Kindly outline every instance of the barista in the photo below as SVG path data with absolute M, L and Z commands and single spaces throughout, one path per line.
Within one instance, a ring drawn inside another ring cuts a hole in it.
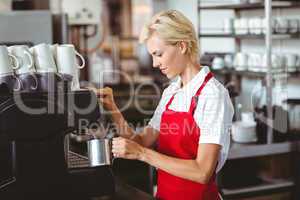
M 128 125 L 115 103 L 112 88 L 97 89 L 99 100 L 105 108 L 111 112 L 112 119 L 119 127 L 119 137 L 113 139 L 112 151 L 115 157 L 130 159 L 136 159 L 147 163 L 158 169 L 158 190 L 156 195 L 157 199 L 172 200 L 215 200 L 219 199 L 217 186 L 215 181 L 216 173 L 220 171 L 226 160 L 228 153 L 230 139 L 229 130 L 232 122 L 233 108 L 228 92 L 214 77 L 208 66 L 201 66 L 198 62 L 199 48 L 196 34 L 192 24 L 183 14 L 175 10 L 169 10 L 158 13 L 144 27 L 140 36 L 140 41 L 146 44 L 147 48 L 153 59 L 153 67 L 160 69 L 162 73 L 170 79 L 176 79 L 164 91 L 158 106 L 148 125 L 138 134 Z M 150 148 L 156 141 L 158 145 L 156 151 Z

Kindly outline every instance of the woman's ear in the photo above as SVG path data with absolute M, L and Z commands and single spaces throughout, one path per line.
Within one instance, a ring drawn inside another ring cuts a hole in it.
M 178 43 L 181 53 L 184 54 L 187 52 L 187 48 L 188 48 L 187 42 L 181 41 Z

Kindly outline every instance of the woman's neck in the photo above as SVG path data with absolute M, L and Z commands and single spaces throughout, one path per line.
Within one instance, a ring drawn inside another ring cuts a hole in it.
M 184 86 L 191 80 L 192 80 L 195 75 L 200 71 L 201 67 L 199 64 L 195 63 L 188 63 L 184 71 L 180 74 L 181 82 L 182 86 Z

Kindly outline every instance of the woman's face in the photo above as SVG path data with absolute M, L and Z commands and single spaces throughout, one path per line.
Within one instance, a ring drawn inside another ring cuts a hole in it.
M 164 42 L 158 35 L 154 33 L 147 41 L 146 45 L 147 45 L 148 52 L 152 55 L 153 63 L 153 67 L 155 68 L 159 68 L 163 74 L 167 76 L 169 79 L 173 78 L 178 75 L 181 74 L 185 67 L 186 66 L 187 58 L 186 54 L 184 54 L 186 50 L 184 46 L 176 45 L 169 45 Z

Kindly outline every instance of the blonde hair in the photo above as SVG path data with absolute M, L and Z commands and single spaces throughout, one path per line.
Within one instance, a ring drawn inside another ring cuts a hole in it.
M 150 21 L 144 25 L 139 38 L 140 43 L 145 43 L 152 35 L 154 33 L 158 34 L 158 36 L 168 44 L 171 45 L 176 45 L 182 41 L 187 43 L 187 52 L 193 60 L 198 58 L 199 52 L 198 40 L 196 34 L 194 27 L 190 20 L 186 17 L 180 12 L 176 10 L 166 10 L 168 11 L 163 11 L 156 14 L 152 17 Z

